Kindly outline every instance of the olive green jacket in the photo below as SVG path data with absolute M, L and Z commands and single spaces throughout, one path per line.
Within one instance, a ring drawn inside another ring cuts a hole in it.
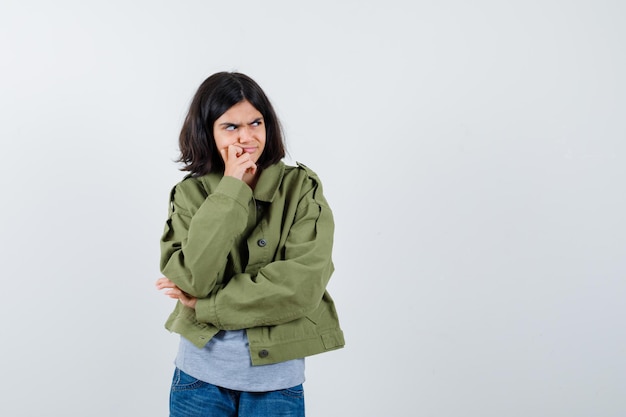
M 302 164 L 292 167 L 280 162 L 263 170 L 254 191 L 241 180 L 213 173 L 200 177 L 184 179 L 172 190 L 169 215 L 161 241 L 161 272 L 182 290 L 198 299 L 195 310 L 178 303 L 166 323 L 166 329 L 180 334 L 199 347 L 203 347 L 219 330 L 246 329 L 253 365 L 260 365 L 300 358 L 343 347 L 344 341 L 333 301 L 325 289 L 334 269 L 331 257 L 334 228 L 333 214 L 322 192 L 322 186 L 316 174 Z

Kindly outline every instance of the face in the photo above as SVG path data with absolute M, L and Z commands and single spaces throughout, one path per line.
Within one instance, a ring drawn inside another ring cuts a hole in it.
M 230 108 L 215 121 L 213 129 L 214 138 L 218 150 L 227 149 L 232 145 L 241 149 L 241 153 L 237 154 L 249 153 L 252 159 L 256 164 L 264 149 L 266 141 L 266 132 L 262 114 L 250 103 L 245 100 L 234 105 Z

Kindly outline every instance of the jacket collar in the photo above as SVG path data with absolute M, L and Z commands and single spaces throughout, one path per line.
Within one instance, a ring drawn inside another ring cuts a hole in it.
M 283 178 L 285 170 L 285 166 L 284 162 L 280 161 L 275 164 L 273 164 L 263 170 L 262 171 L 253 193 L 256 200 L 268 202 L 273 202 Z
M 255 200 L 267 202 L 273 202 L 278 190 L 284 176 L 285 168 L 284 162 L 280 161 L 262 170 L 260 176 L 253 193 Z M 223 176 L 223 173 L 213 172 L 199 178 L 207 190 L 213 190 L 217 187 Z

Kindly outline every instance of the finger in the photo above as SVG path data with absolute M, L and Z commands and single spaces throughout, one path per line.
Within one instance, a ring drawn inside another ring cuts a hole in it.
M 157 284 L 157 290 L 162 290 L 168 288 L 178 288 L 172 281 L 168 281 L 166 282 L 162 282 Z
M 184 295 L 183 294 L 178 288 L 172 288 L 165 291 L 164 290 L 163 294 L 170 297 L 171 298 L 179 298 Z
M 238 158 L 244 153 L 242 148 L 237 145 L 233 144 L 228 147 L 229 158 L 234 158 L 234 159 Z
M 160 289 L 161 288 L 165 285 L 166 285 L 169 280 L 167 278 L 163 277 L 161 278 L 160 278 L 155 282 L 155 286 Z
M 185 293 L 184 292 L 180 298 L 179 296 L 179 301 L 184 305 L 191 308 L 195 308 L 196 300 L 198 300 L 193 297 L 192 297 Z
M 163 279 L 158 280 L 156 284 L 157 289 L 169 288 L 173 288 L 177 286 L 173 283 L 173 282 L 166 278 L 161 278 Z
M 248 168 L 247 172 L 253 175 L 255 175 L 257 170 L 257 166 L 254 162 L 253 165 L 249 168 Z

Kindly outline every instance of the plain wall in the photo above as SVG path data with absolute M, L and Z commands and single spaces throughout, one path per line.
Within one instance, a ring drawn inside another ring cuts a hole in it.
M 3 1 L 0 6 L 1 288 L 2 342 L 0 346 L 0 416 L 166 416 L 177 337 L 162 327 L 174 304 L 152 287 L 158 277 L 159 239 L 166 219 L 169 189 L 183 177 L 176 164 L 178 132 L 194 91 L 210 73 L 236 69 L 255 78 L 272 99 L 286 130 L 290 162 L 302 161 L 320 174 L 336 218 L 335 274 L 328 288 L 337 303 L 347 342 L 345 349 L 307 359 L 306 391 L 308 416 L 555 417 L 622 416 L 626 414 L 626 279 L 626 160 L 626 47 L 625 3 L 621 1 L 399 1 L 97 1 Z

